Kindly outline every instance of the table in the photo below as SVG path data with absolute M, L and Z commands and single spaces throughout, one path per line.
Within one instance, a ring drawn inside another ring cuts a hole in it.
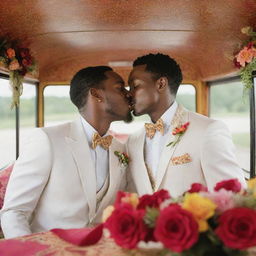
M 147 253 L 139 251 L 129 251 L 121 248 L 114 243 L 112 239 L 108 238 L 102 238 L 97 244 L 89 246 L 84 247 L 71 244 L 61 239 L 56 235 L 49 231 L 48 232 L 38 233 L 27 236 L 17 238 L 13 239 L 0 240 L 0 255 L 3 256 L 147 256 L 157 256 L 158 253 L 151 251 L 147 252 Z M 251 256 L 256 256 L 256 249 L 249 254 Z

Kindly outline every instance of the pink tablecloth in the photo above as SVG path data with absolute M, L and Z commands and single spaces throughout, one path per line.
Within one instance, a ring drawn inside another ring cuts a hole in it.
M 63 240 L 58 237 L 58 236 L 51 232 L 45 232 L 43 233 L 39 233 L 28 236 L 17 238 L 16 239 L 0 240 L 0 255 L 3 256 L 53 256 L 79 256 L 83 255 L 90 256 L 124 256 L 128 255 L 127 251 L 126 251 L 115 245 L 113 241 L 109 239 L 102 238 L 97 244 L 83 247 L 74 245 Z

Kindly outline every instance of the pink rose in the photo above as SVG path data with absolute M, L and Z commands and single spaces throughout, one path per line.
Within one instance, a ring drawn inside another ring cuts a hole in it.
M 218 191 L 223 188 L 223 189 L 234 192 L 236 193 L 241 191 L 241 183 L 237 180 L 239 179 L 228 179 L 230 180 L 225 180 L 217 183 L 214 188 L 215 191 Z
M 20 65 L 17 59 L 15 59 L 11 61 L 9 65 L 9 70 L 13 71 L 16 70 L 20 69 Z
M 215 231 L 219 238 L 223 241 L 224 245 L 230 248 L 235 249 L 243 250 L 251 247 L 256 246 L 256 211 L 250 208 L 238 207 L 240 208 L 235 208 L 225 211 L 218 219 L 219 223 L 218 227 Z
M 223 212 L 229 209 L 234 208 L 235 204 L 233 194 L 233 193 L 234 192 L 223 189 L 219 189 L 221 190 L 209 193 L 204 193 L 204 196 L 208 198 L 214 202 L 217 206 L 217 209 L 215 209 L 219 212 Z
M 192 247 L 198 240 L 198 225 L 191 213 L 183 209 L 177 204 L 172 204 L 162 210 L 159 215 L 157 220 L 154 234 L 156 239 L 164 244 L 165 247 L 173 251 L 177 252 L 181 252 Z

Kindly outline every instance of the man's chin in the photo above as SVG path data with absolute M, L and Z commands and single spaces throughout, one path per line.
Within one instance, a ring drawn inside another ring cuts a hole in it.
M 135 116 L 140 116 L 146 114 L 138 111 L 135 110 L 137 109 L 133 109 L 132 113 L 134 117 Z
M 126 123 L 131 123 L 133 120 L 133 116 L 131 112 L 128 112 L 128 113 L 123 121 Z

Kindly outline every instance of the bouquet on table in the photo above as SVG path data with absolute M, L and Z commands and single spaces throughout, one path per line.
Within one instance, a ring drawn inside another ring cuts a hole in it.
M 103 214 L 104 228 L 108 230 L 107 233 L 114 240 L 116 244 L 126 249 L 147 250 L 146 248 L 158 248 L 159 255 L 186 256 L 196 256 L 247 255 L 249 250 L 256 245 L 256 179 L 248 180 L 248 190 L 242 190 L 241 185 L 237 179 L 232 179 L 217 183 L 213 192 L 208 192 L 206 187 L 197 183 L 192 184 L 191 189 L 178 198 L 172 198 L 166 190 L 161 190 L 151 195 L 144 195 L 140 197 L 134 194 L 119 191 L 114 205 L 106 208 Z

